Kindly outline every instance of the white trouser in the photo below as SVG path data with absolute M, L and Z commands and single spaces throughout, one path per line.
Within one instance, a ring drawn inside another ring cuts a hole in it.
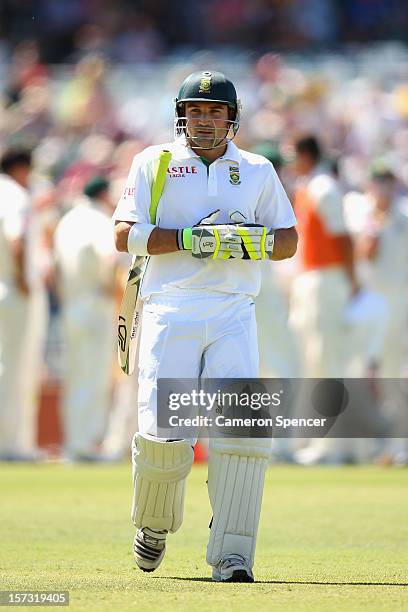
M 352 376 L 364 376 L 366 372 L 367 360 L 370 355 L 378 362 L 378 378 L 385 379 L 381 383 L 381 388 L 383 403 L 383 409 L 393 421 L 392 431 L 396 435 L 402 431 L 406 431 L 408 414 L 407 405 L 407 399 L 404 384 L 395 383 L 395 379 L 403 376 L 404 362 L 404 355 L 407 344 L 407 309 L 404 297 L 405 286 L 397 286 L 386 289 L 382 287 L 376 287 L 374 295 L 378 301 L 382 301 L 381 306 L 371 299 L 371 311 L 367 308 L 365 312 L 360 314 L 360 320 L 353 325 L 354 350 L 358 357 L 365 356 L 359 369 L 352 370 Z M 396 447 L 402 444 L 396 441 Z
M 405 366 L 404 359 L 406 356 L 408 330 L 407 323 L 408 310 L 407 307 L 407 293 L 405 287 L 401 286 L 388 291 L 383 291 L 382 294 L 386 302 L 388 312 L 388 316 L 385 334 L 384 345 L 379 364 L 380 376 L 386 378 L 397 378 L 401 377 Z
M 262 283 L 261 290 L 255 301 L 256 307 L 256 316 L 258 331 L 259 355 L 259 377 L 264 378 L 271 378 L 278 377 L 293 378 L 299 375 L 298 353 L 293 331 L 288 325 L 288 309 L 275 278 L 270 262 L 262 262 Z
M 157 378 L 246 378 L 257 377 L 259 366 L 254 300 L 247 296 L 216 293 L 187 292 L 152 296 L 144 302 L 139 353 L 139 387 L 138 398 L 139 412 L 138 416 L 139 432 L 143 434 L 157 435 Z
M 40 287 L 36 287 L 31 291 L 29 300 L 27 330 L 22 367 L 25 375 L 20 379 L 24 401 L 24 417 L 22 427 L 22 438 L 24 447 L 28 452 L 36 446 L 38 414 L 39 397 L 40 393 L 41 377 L 44 364 L 43 358 L 47 334 L 48 314 L 48 305 L 47 296 L 45 290 Z
M 367 366 L 380 360 L 383 353 L 386 330 L 389 313 L 385 299 L 379 293 L 364 289 L 348 302 L 345 313 L 345 319 L 349 328 L 348 333 L 350 339 L 348 351 L 348 357 L 347 372 L 349 377 L 363 377 L 367 375 Z
M 289 322 L 297 335 L 300 348 L 301 370 L 303 378 L 331 378 L 344 377 L 346 373 L 346 364 L 348 356 L 348 343 L 350 339 L 345 319 L 345 309 L 350 296 L 350 288 L 348 279 L 343 269 L 336 267 L 331 267 L 302 273 L 294 281 L 291 292 Z M 343 439 L 325 438 L 309 440 L 307 445 L 320 455 L 341 450 L 345 443 Z M 298 444 L 302 443 L 300 438 Z
M 405 361 L 407 344 L 407 312 L 406 291 L 405 287 L 401 286 L 382 292 L 387 304 L 389 314 L 386 327 L 384 345 L 379 364 L 379 376 L 387 380 L 382 382 L 386 411 L 393 421 L 393 433 L 396 437 L 401 432 L 407 432 L 408 422 L 408 398 L 406 394 L 407 383 L 397 384 L 395 378 L 403 377 L 403 370 L 406 365 Z M 389 441 L 390 452 L 398 452 L 402 449 L 408 452 L 407 440 L 397 437 Z
M 297 334 L 301 348 L 302 376 L 311 378 L 338 377 L 345 377 L 345 372 L 347 352 L 347 338 L 344 314 L 345 308 L 350 295 L 349 281 L 342 269 L 333 267 L 305 272 L 295 279 L 292 289 L 289 322 Z
M 24 415 L 24 394 L 22 390 L 21 381 L 24 374 L 22 369 L 27 330 L 29 301 L 13 288 L 0 284 L 0 454 L 18 453 L 23 451 L 22 422 Z
M 114 319 L 115 313 L 113 300 L 105 295 L 97 294 L 84 295 L 65 302 L 63 310 L 63 327 L 66 346 L 66 365 L 63 407 L 64 435 L 64 444 L 67 452 L 71 454 L 88 454 L 95 452 L 95 445 L 102 441 L 106 426 L 111 399 L 112 383 L 112 367 L 115 343 L 114 332 Z
M 112 411 L 110 412 L 104 440 L 103 439 L 102 449 L 105 454 L 118 457 L 126 456 L 129 452 L 134 434 L 138 429 L 137 414 L 135 407 L 137 400 L 138 378 L 136 373 L 132 376 L 121 376 L 115 381 L 115 385 Z

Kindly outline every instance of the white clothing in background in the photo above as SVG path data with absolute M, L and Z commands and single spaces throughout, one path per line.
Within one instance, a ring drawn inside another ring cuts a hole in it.
M 62 290 L 62 318 L 66 355 L 66 365 L 63 398 L 64 443 L 67 453 L 72 456 L 92 455 L 103 440 L 111 402 L 113 356 L 115 345 L 115 307 L 112 289 L 116 256 L 111 218 L 102 211 L 92 206 L 90 201 L 85 198 L 61 219 L 55 234 L 55 249 Z
M 264 378 L 273 378 L 277 377 L 292 378 L 299 376 L 298 352 L 293 331 L 288 325 L 288 308 L 274 272 L 270 262 L 262 262 L 262 279 L 261 290 L 255 301 L 258 333 L 259 359 L 259 377 Z
M 23 425 L 25 413 L 23 386 L 25 382 L 24 356 L 28 327 L 29 298 L 21 293 L 15 283 L 16 267 L 12 251 L 12 241 L 25 239 L 30 211 L 30 200 L 28 192 L 7 175 L 0 175 L 0 455 L 15 455 L 23 453 L 28 450 L 24 445 Z

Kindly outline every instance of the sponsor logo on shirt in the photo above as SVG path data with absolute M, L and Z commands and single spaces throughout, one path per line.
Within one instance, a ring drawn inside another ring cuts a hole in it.
M 122 199 L 125 199 L 134 198 L 135 194 L 135 187 L 125 187 L 125 188 L 122 194 Z
M 167 170 L 168 173 L 170 178 L 185 178 L 186 175 L 191 174 L 196 174 L 197 172 L 197 167 L 195 166 L 178 166 L 180 167 L 172 166 L 174 167 L 169 167 Z
M 239 166 L 229 166 L 229 177 L 230 183 L 234 185 L 238 185 L 242 182 L 240 180 L 240 175 Z

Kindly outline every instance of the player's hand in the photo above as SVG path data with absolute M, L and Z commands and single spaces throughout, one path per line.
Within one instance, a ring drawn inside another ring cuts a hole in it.
M 22 296 L 27 297 L 30 295 L 30 288 L 29 284 L 26 279 L 22 276 L 21 275 L 17 275 L 15 282 L 17 289 Z
M 233 223 L 220 225 L 214 224 L 214 220 L 218 217 L 219 211 L 214 211 L 197 225 L 180 231 L 181 235 L 178 241 L 179 248 L 191 248 L 193 257 L 204 259 L 208 258 L 225 260 L 232 259 L 248 259 L 255 260 L 268 259 L 273 254 L 274 232 L 271 228 L 257 224 L 245 223 L 245 216 L 238 211 L 230 211 L 230 217 Z

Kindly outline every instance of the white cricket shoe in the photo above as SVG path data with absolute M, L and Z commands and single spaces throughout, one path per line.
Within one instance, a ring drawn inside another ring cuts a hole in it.
M 136 563 L 141 570 L 147 572 L 151 572 L 158 568 L 164 556 L 166 547 L 166 542 L 167 530 L 157 531 L 145 527 L 137 530 L 133 544 L 134 556 Z
M 218 582 L 254 582 L 253 574 L 245 558 L 237 554 L 228 554 L 214 568 L 213 566 L 212 580 Z

